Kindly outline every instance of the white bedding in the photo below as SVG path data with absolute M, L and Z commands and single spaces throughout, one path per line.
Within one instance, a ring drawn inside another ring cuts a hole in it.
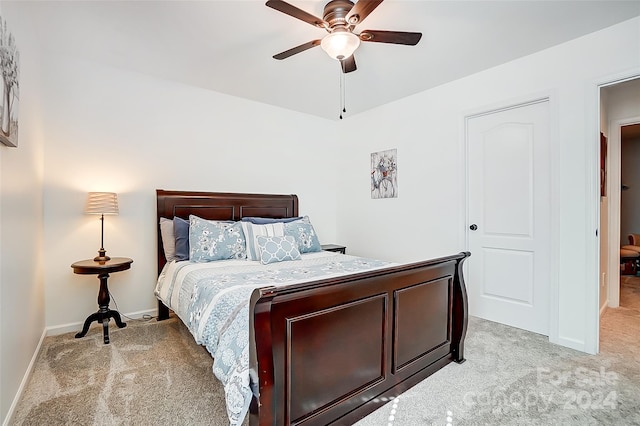
M 160 300 L 177 314 L 192 333 L 197 343 L 205 346 L 214 358 L 213 372 L 224 385 L 228 417 L 231 425 L 241 424 L 246 415 L 253 393 L 257 394 L 257 389 L 249 375 L 249 301 L 253 289 L 268 286 L 283 286 L 381 268 L 392 264 L 385 262 L 324 251 L 304 254 L 300 260 L 263 265 L 258 261 L 238 260 L 227 260 L 204 263 L 182 262 L 171 262 L 166 264 L 158 279 L 155 294 Z

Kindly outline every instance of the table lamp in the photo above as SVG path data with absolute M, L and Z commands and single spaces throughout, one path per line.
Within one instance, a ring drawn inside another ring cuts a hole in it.
M 104 215 L 118 215 L 118 209 L 117 194 L 112 192 L 89 192 L 88 195 L 87 202 L 85 210 L 85 214 L 97 214 L 101 215 L 101 246 L 98 252 L 100 254 L 94 258 L 94 261 L 99 262 L 104 262 L 110 260 L 110 256 L 106 256 L 106 251 L 104 248 Z

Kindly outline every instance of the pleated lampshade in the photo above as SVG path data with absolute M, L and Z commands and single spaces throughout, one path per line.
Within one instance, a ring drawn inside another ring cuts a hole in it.
M 117 194 L 112 192 L 89 192 L 85 209 L 85 214 L 118 215 L 118 207 Z

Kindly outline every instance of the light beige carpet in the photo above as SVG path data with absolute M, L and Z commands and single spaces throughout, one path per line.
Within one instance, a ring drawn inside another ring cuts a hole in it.
M 476 318 L 471 318 L 467 335 L 464 365 L 451 364 L 358 422 L 358 426 L 481 425 L 640 425 L 640 279 L 623 284 L 621 299 L 628 307 L 608 310 L 601 321 L 601 354 L 594 356 L 551 344 L 546 337 Z M 223 389 L 211 373 L 212 359 L 203 347 L 198 346 L 182 323 L 174 318 L 163 322 L 128 321 L 126 329 L 111 328 L 111 344 L 104 346 L 100 327 L 93 326 L 85 338 L 74 340 L 74 333 L 46 338 L 36 363 L 34 372 L 11 423 L 17 425 L 227 425 Z
M 465 363 L 461 365 L 451 364 L 360 421 L 356 426 L 465 425 L 479 426 L 514 425 L 561 425 L 565 426 L 604 425 L 640 425 L 640 277 L 623 277 L 621 289 L 621 308 L 607 310 L 600 321 L 600 353 L 595 356 L 550 344 L 547 337 L 483 320 L 471 318 L 466 342 Z
M 12 424 L 22 425 L 228 425 L 224 404 L 224 391 L 212 374 L 212 360 L 205 348 L 195 344 L 192 336 L 179 320 L 172 318 L 166 321 L 127 321 L 127 327 L 122 329 L 110 325 L 111 344 L 103 344 L 101 327 L 94 325 L 84 338 L 78 339 L 71 333 L 46 338 L 37 360 L 32 377 L 17 408 Z

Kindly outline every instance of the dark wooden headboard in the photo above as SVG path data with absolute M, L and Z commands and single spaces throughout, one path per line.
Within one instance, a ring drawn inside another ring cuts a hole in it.
M 251 194 L 233 193 L 177 191 L 156 189 L 157 203 L 157 216 L 156 220 L 157 234 L 157 241 L 158 275 L 166 263 L 159 224 L 162 217 L 171 219 L 175 216 L 187 219 L 191 213 L 205 219 L 216 220 L 232 220 L 237 221 L 244 217 L 251 216 L 278 218 L 298 216 L 298 199 L 296 195 Z

